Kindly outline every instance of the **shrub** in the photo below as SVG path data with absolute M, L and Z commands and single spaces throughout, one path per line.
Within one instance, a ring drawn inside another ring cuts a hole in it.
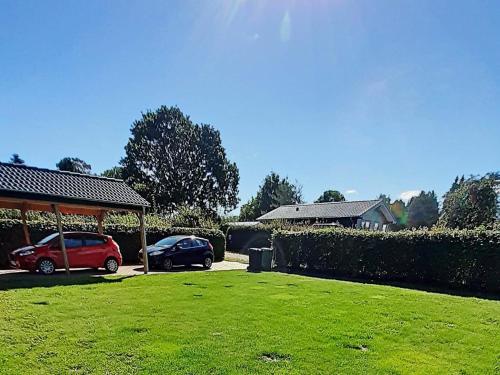
M 137 215 L 132 213 L 127 213 L 109 212 L 105 217 L 105 224 L 110 225 L 126 225 L 135 226 L 139 225 L 139 221 Z M 150 213 L 145 215 L 145 221 L 147 226 L 158 227 L 165 227 L 176 226 L 171 224 L 171 218 L 155 213 Z M 63 224 L 82 223 L 87 223 L 92 224 L 96 223 L 96 218 L 91 216 L 75 215 L 63 215 L 62 220 Z M 56 220 L 55 215 L 50 212 L 27 211 L 27 217 L 28 221 L 42 221 L 55 222 Z M 21 220 L 20 210 L 0 209 L 0 220 Z M 206 227 L 202 225 L 201 227 Z
M 220 230 L 200 228 L 187 228 L 148 226 L 146 235 L 148 244 L 152 244 L 165 237 L 178 234 L 193 235 L 208 239 L 214 247 L 215 260 L 220 261 L 224 259 L 225 247 L 225 239 L 224 235 Z M 124 262 L 137 262 L 137 255 L 141 245 L 140 240 L 140 233 L 137 225 L 127 225 L 109 224 L 105 226 L 105 234 L 111 235 L 119 245 L 123 256 Z M 24 244 L 24 236 L 21 222 L 18 220 L 0 220 L 0 266 L 7 266 L 8 262 L 8 253 Z M 49 221 L 29 222 L 29 230 L 33 242 L 37 242 L 48 235 L 57 231 L 56 223 Z M 64 231 L 84 231 L 97 232 L 97 225 L 94 223 L 64 223 Z
M 272 242 L 272 233 L 277 230 L 298 231 L 304 230 L 304 226 L 293 225 L 281 220 L 275 220 L 266 224 L 247 225 L 232 223 L 221 226 L 221 230 L 226 233 L 226 248 L 229 250 L 234 252 L 248 254 L 248 249 L 254 247 L 259 248 L 266 247 L 270 247 Z M 310 227 L 309 230 L 317 230 L 317 228 Z
M 190 208 L 186 206 L 181 206 L 173 216 L 171 220 L 174 227 L 187 227 L 191 228 L 195 227 L 208 228 L 215 228 L 216 225 L 212 219 L 199 208 Z
M 247 254 L 249 248 L 258 247 L 271 247 L 271 238 L 273 229 L 272 227 L 260 224 L 256 225 L 233 225 L 228 226 L 226 234 L 226 248 L 230 251 Z
M 434 284 L 454 288 L 469 289 L 500 292 L 500 232 L 483 230 L 450 230 L 383 232 L 373 232 L 348 229 L 323 229 L 319 230 L 307 230 L 299 232 L 278 231 L 273 234 L 273 246 L 278 267 L 287 268 L 292 271 L 303 270 L 326 273 L 336 276 L 397 281 L 426 284 Z

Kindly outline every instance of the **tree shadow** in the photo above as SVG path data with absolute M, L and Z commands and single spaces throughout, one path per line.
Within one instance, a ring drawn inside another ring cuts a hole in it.
M 108 275 L 107 276 L 113 275 L 104 271 L 86 270 L 74 270 L 67 276 L 64 271 L 58 271 L 52 275 L 45 276 L 37 273 L 21 272 L 4 273 L 0 275 L 0 291 L 19 289 L 42 287 L 67 286 L 92 284 L 113 283 L 117 283 L 134 276 L 132 275 L 124 275 L 114 276 L 110 278 L 102 276 Z
M 491 292 L 472 290 L 454 289 L 438 284 L 422 284 L 389 280 L 361 278 L 348 277 L 337 275 L 333 275 L 322 272 L 314 271 L 281 269 L 276 271 L 283 273 L 300 275 L 309 277 L 345 281 L 356 283 L 375 285 L 382 285 L 428 292 L 439 294 L 444 294 L 465 297 L 473 297 L 483 299 L 499 301 L 500 299 L 500 294 Z

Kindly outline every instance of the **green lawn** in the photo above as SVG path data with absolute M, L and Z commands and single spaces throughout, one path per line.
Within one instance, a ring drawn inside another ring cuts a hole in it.
M 418 374 L 500 374 L 500 301 L 495 301 L 430 293 L 387 286 L 380 286 L 273 273 L 250 274 L 242 271 L 177 273 L 126 278 L 92 278 L 70 279 L 75 285 L 49 285 L 64 282 L 65 278 L 28 276 L 41 286 L 28 289 L 29 280 L 24 283 L 0 281 L 0 343 L 0 373 L 113 373 L 118 374 L 141 373 L 223 374 L 234 373 L 331 374 L 335 373 Z

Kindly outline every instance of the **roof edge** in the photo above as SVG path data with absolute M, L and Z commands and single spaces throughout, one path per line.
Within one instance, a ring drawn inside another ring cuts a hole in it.
M 63 171 L 55 169 L 43 168 L 25 165 L 26 164 L 20 164 L 0 162 L 0 166 L 2 165 L 11 167 L 27 169 L 55 173 L 69 175 L 84 177 L 103 180 L 107 180 L 126 183 L 123 179 L 118 179 L 102 176 L 85 174 L 81 173 L 67 171 Z
M 366 199 L 368 200 L 363 200 L 345 201 L 333 202 L 307 203 L 300 203 L 294 204 L 282 205 L 276 208 L 285 207 L 305 206 L 316 205 L 336 204 L 356 203 L 363 202 L 378 202 L 381 200 L 376 200 Z
M 0 189 L 0 197 L 34 200 L 38 200 L 42 202 L 50 203 L 54 202 L 63 204 L 65 203 L 79 205 L 86 205 L 83 203 L 94 203 L 96 206 L 125 209 L 133 209 L 145 207 L 149 208 L 151 205 L 148 201 L 141 197 L 144 200 L 145 204 L 126 203 L 80 198 L 71 197 L 59 195 L 57 196 L 49 194 L 24 192 L 19 192 L 12 190 L 4 189 Z M 133 191 L 137 194 L 139 193 Z
M 383 200 L 379 199 L 375 201 L 373 202 L 375 202 L 372 206 L 368 207 L 365 211 L 363 211 L 361 215 L 363 215 L 367 212 L 376 207 L 378 204 L 383 203 Z

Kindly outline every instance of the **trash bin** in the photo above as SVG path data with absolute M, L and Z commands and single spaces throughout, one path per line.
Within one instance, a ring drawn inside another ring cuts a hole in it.
M 271 271 L 272 267 L 273 250 L 270 248 L 261 248 L 261 269 L 264 271 Z
M 260 272 L 262 268 L 262 253 L 261 249 L 257 248 L 250 248 L 249 251 L 249 262 L 248 271 L 255 272 Z

